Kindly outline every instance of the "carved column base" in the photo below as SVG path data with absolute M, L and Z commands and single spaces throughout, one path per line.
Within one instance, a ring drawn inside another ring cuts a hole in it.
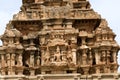
M 96 74 L 99 74 L 100 72 L 100 66 L 99 65 L 95 67 L 96 69 Z
M 3 70 L 1 70 L 1 75 L 5 75 L 5 71 Z
M 116 65 L 118 64 L 114 65 L 114 73 L 117 73 L 118 69 L 118 65 Z
M 35 75 L 35 70 L 33 69 L 30 70 L 30 75 L 33 76 Z
M 84 72 L 84 75 L 88 75 L 89 74 L 88 70 L 89 72 L 90 66 L 83 66 L 82 68 Z
M 106 73 L 110 73 L 110 65 L 105 65 L 104 68 L 104 72 Z
M 16 70 L 15 70 L 18 76 L 19 75 L 23 75 L 23 67 L 16 67 Z

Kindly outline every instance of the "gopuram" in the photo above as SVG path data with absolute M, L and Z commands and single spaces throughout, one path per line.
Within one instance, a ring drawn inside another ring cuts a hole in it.
M 6 26 L 6 30 L 0 37 L 4 45 L 0 46 L 0 80 L 120 80 L 120 76 L 117 72 L 119 66 L 117 60 L 118 52 L 120 48 L 115 39 L 115 34 L 110 28 L 106 20 L 102 18 L 99 14 L 92 9 L 90 4 L 88 0 L 22 0 L 22 5 L 19 12 L 13 16 L 13 20 L 12 18 Z

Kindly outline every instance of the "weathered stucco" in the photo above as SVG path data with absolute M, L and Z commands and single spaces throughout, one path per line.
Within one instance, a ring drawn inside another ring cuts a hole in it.
M 23 3 L 21 7 L 21 11 L 13 16 L 13 18 L 7 25 L 4 34 L 0 37 L 3 43 L 3 44 L 0 48 L 0 73 L 1 75 L 0 80 L 88 80 L 119 80 L 119 74 L 117 74 L 118 65 L 117 58 L 118 53 L 119 49 L 119 46 L 115 40 L 115 35 L 108 25 L 106 20 L 102 18 L 98 13 L 91 9 L 89 1 L 85 0 L 30 0 L 22 0 Z

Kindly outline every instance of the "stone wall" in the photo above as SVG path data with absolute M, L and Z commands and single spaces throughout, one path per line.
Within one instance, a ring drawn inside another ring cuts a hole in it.
M 1 41 L 2 40 L 3 44 L 0 48 L 0 74 L 2 75 L 1 79 L 6 80 L 88 80 L 104 80 L 108 79 L 108 80 L 112 79 L 112 80 L 116 79 L 117 80 L 119 76 L 117 73 L 118 67 L 119 66 L 117 60 L 118 52 L 120 48 L 115 39 L 115 34 L 112 30 L 108 25 L 107 21 L 104 19 L 89 6 L 91 6 L 88 0 L 30 0 L 22 0 L 23 2 L 21 9 L 18 13 L 14 15 L 12 20 L 7 24 L 4 34 L 0 36 Z M 115 74 L 109 74 L 113 72 Z
M 87 75 L 73 74 L 63 74 L 65 75 L 61 74 L 48 74 L 44 75 L 30 76 L 19 75 L 13 76 L 12 75 L 6 76 L 0 76 L 0 80 L 120 80 L 120 74 L 99 74 Z

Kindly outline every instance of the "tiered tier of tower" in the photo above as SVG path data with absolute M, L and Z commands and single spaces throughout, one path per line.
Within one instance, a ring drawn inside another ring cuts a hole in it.
M 101 18 L 100 15 L 93 11 L 90 7 L 89 1 L 85 0 L 33 0 L 29 1 L 27 0 L 23 0 L 23 4 L 21 8 L 21 11 L 13 16 L 13 20 L 10 21 L 7 26 L 5 32 L 1 37 L 3 44 L 0 48 L 0 71 L 2 75 L 27 75 L 50 74 L 62 74 L 75 73 L 79 73 L 83 75 L 101 73 L 116 73 L 118 68 L 117 57 L 118 52 L 119 50 L 119 46 L 116 42 L 114 38 L 115 38 L 115 34 L 112 31 L 108 26 L 106 20 Z

